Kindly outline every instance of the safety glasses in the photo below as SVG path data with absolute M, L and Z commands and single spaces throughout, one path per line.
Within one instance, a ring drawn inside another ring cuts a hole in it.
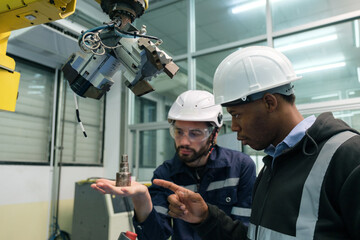
M 213 130 L 213 127 L 201 128 L 179 128 L 174 125 L 171 125 L 170 128 L 170 134 L 175 140 L 179 140 L 185 136 L 192 142 L 201 142 L 205 140 L 209 137 Z

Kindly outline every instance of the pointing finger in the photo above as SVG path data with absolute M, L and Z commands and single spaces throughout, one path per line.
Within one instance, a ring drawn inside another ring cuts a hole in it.
M 168 189 L 174 192 L 178 191 L 182 191 L 184 192 L 188 191 L 188 190 L 171 182 L 165 180 L 159 179 L 155 179 L 154 178 L 153 183 L 157 185 Z

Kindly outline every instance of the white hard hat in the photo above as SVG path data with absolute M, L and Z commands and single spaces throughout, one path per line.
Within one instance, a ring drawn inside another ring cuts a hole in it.
M 253 46 L 241 49 L 231 54 L 222 61 L 216 70 L 214 77 L 213 84 L 215 100 L 215 104 L 230 105 L 238 104 L 241 102 L 251 101 L 250 97 L 258 94 L 257 98 L 261 98 L 265 92 L 278 93 L 289 95 L 293 93 L 293 87 L 290 83 L 302 78 L 301 76 L 297 76 L 288 58 L 280 52 L 270 47 L 262 46 Z M 262 93 L 261 97 L 258 93 Z
M 178 97 L 171 107 L 168 114 L 168 121 L 170 122 L 178 120 L 185 121 L 191 121 L 208 122 L 217 127 L 221 127 L 223 123 L 222 117 L 223 117 L 222 107 L 219 105 L 215 105 L 214 96 L 210 93 L 206 91 L 198 90 L 189 90 L 178 96 Z

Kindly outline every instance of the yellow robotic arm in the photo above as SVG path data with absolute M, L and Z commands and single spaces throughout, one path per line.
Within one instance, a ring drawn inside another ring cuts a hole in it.
M 15 69 L 15 61 L 6 55 L 7 44 L 10 32 L 14 30 L 36 25 L 53 21 L 65 18 L 75 12 L 76 0 L 0 0 L 0 110 L 15 111 L 16 101 L 18 93 L 20 74 L 14 71 Z
M 5 33 L 0 33 L 0 110 L 15 111 L 15 108 L 18 91 L 20 75 L 19 73 L 14 71 L 15 67 L 15 62 L 11 57 L 6 56 L 6 51 L 8 38 L 10 35 L 10 31 Z

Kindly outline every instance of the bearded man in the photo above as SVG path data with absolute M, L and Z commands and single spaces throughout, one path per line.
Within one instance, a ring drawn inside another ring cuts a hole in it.
M 205 201 L 218 207 L 234 220 L 239 220 L 246 224 L 249 220 L 251 205 L 252 191 L 256 176 L 256 168 L 254 162 L 248 155 L 216 145 L 216 139 L 223 122 L 223 114 L 221 105 L 215 105 L 214 96 L 207 91 L 189 90 L 179 95 L 168 112 L 168 120 L 170 124 L 170 134 L 173 138 L 176 150 L 175 156 L 171 159 L 166 161 L 154 171 L 153 179 L 161 179 L 169 181 L 200 194 Z M 149 188 L 132 180 L 131 187 L 116 187 L 113 181 L 101 179 L 91 186 L 104 194 L 108 193 L 131 197 L 133 202 L 135 215 L 133 221 L 139 240 L 167 240 L 170 236 L 172 240 L 191 239 L 198 240 L 202 239 L 193 229 L 190 224 L 180 219 L 172 219 L 169 214 L 167 197 L 173 193 L 169 190 L 152 184 Z

